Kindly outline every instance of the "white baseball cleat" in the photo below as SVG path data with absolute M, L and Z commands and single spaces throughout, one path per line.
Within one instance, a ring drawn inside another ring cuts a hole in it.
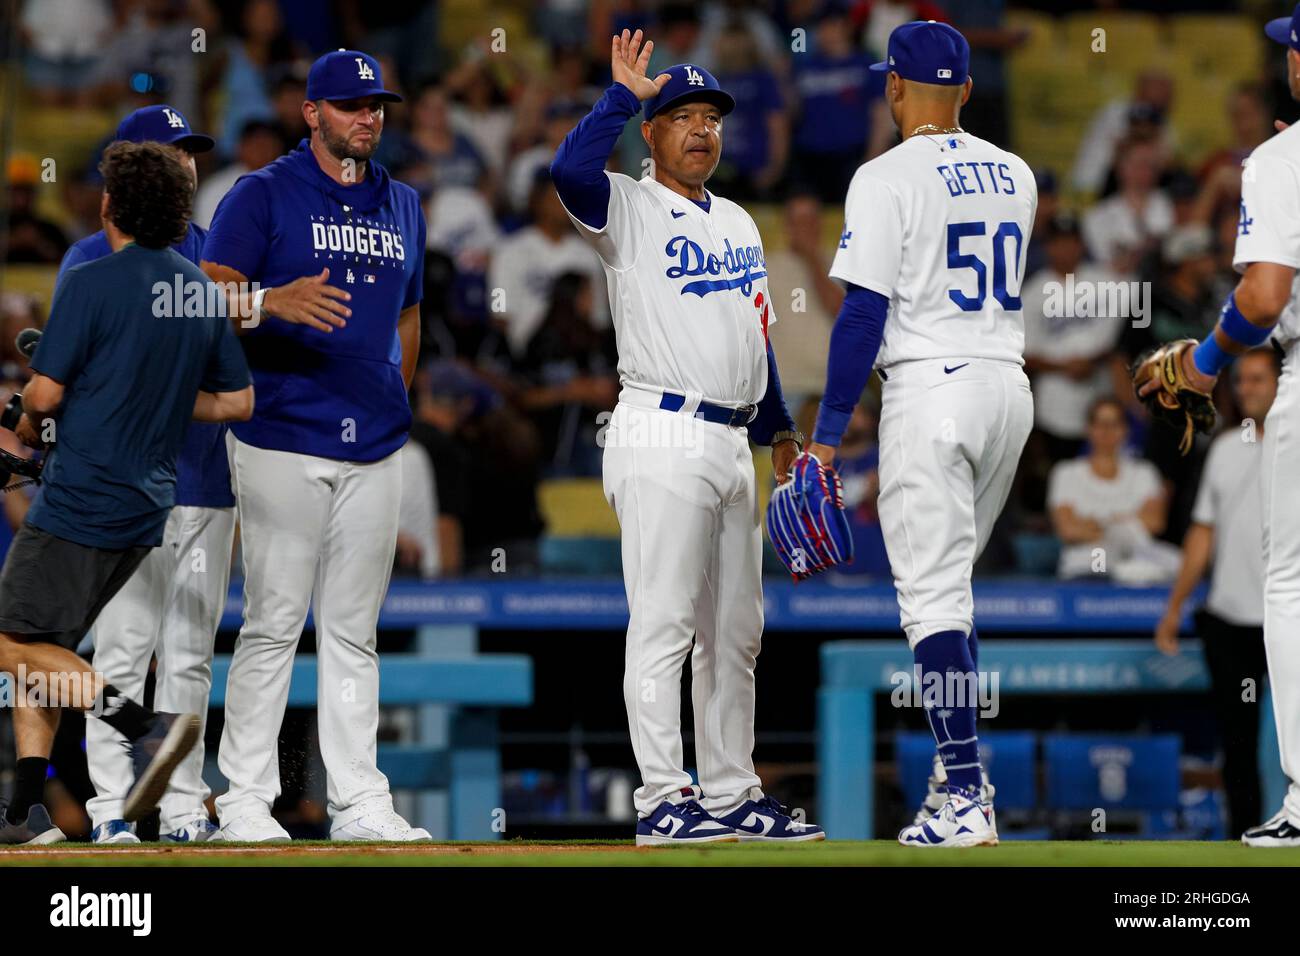
M 224 823 L 216 832 L 210 836 L 208 842 L 249 842 L 270 843 L 291 842 L 291 838 L 287 831 L 267 813 L 248 815 L 236 818 Z
M 932 818 L 941 811 L 948 799 L 947 784 L 947 775 L 940 756 L 936 753 L 934 757 L 931 774 L 928 780 L 927 794 L 914 817 L 913 825 L 919 825 Z M 996 792 L 985 771 L 981 768 L 981 802 L 992 804 Z
M 433 840 L 428 831 L 421 828 L 413 827 L 397 813 L 389 808 L 367 813 L 343 824 L 336 824 L 331 830 L 329 839 L 339 841 L 429 842 Z
M 927 848 L 952 847 L 991 846 L 999 844 L 992 803 L 958 791 L 950 792 L 942 809 L 928 820 L 905 828 L 897 836 L 901 845 Z

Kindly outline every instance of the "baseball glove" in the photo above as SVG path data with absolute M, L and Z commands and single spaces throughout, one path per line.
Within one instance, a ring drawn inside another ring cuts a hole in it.
M 833 469 L 805 451 L 796 458 L 791 469 L 790 480 L 775 489 L 767 510 L 766 520 L 769 536 L 779 556 L 797 582 L 835 565 L 850 562 L 853 557 L 853 543 L 848 519 L 844 509 L 841 481 Z
M 1216 414 L 1211 395 L 1190 385 L 1183 368 L 1183 355 L 1199 343 L 1193 339 L 1182 339 L 1164 344 L 1152 352 L 1139 358 L 1132 369 L 1134 389 L 1138 390 L 1149 381 L 1155 380 L 1159 383 L 1154 390 L 1141 398 L 1154 420 L 1181 433 L 1179 451 L 1184 456 L 1191 450 L 1196 432 L 1209 433 L 1214 427 Z

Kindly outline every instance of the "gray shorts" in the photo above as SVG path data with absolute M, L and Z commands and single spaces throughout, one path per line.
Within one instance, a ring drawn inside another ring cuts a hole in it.
M 55 643 L 74 650 L 102 610 L 134 572 L 152 548 L 143 545 L 117 550 L 102 549 L 71 542 L 24 523 L 15 535 L 0 573 L 0 633 L 35 641 Z

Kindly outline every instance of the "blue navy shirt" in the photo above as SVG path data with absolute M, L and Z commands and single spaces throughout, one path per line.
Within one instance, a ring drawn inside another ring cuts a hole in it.
M 215 211 L 203 259 L 233 269 L 264 287 L 277 287 L 329 268 L 328 282 L 351 293 L 347 326 L 327 332 L 264 315 L 259 325 L 240 336 L 254 379 L 257 399 L 253 420 L 231 426 L 236 438 L 253 446 L 346 461 L 371 462 L 391 455 L 405 442 L 412 418 L 401 368 L 401 351 L 397 328 L 401 311 L 421 301 L 426 227 L 418 196 L 410 186 L 391 180 L 385 168 L 371 160 L 360 183 L 340 184 L 321 171 L 305 139 L 295 151 L 237 181 Z
M 771 150 L 768 125 L 769 115 L 782 111 L 784 106 L 778 79 L 772 71 L 760 68 L 740 73 L 720 75 L 719 82 L 734 98 L 736 106 L 725 122 L 724 156 L 729 163 L 742 172 L 750 174 L 763 170 L 769 162 Z
M 200 269 L 172 249 L 150 249 L 132 244 L 115 254 L 70 268 L 57 286 L 45 332 L 32 358 L 31 368 L 65 386 L 64 401 L 57 415 L 57 441 L 44 470 L 42 483 L 25 521 L 62 539 L 104 549 L 160 545 L 167 517 L 175 502 L 176 462 L 190 424 L 198 391 L 231 392 L 246 388 L 251 378 L 228 318 L 218 314 L 155 316 L 155 284 L 208 283 Z
M 815 53 L 796 57 L 793 81 L 801 101 L 801 116 L 794 140 L 797 149 L 816 154 L 855 152 L 864 149 L 869 137 L 872 102 L 884 93 L 884 75 L 869 70 L 873 57 L 857 51 L 848 57 L 832 59 Z
M 175 504 L 185 506 L 223 508 L 235 505 L 225 444 L 226 424 L 191 422 L 176 465 Z M 80 240 L 69 248 L 60 265 L 56 284 L 61 281 L 70 268 L 85 262 L 93 261 L 111 255 L 111 249 L 103 230 Z M 194 223 L 190 223 L 185 238 L 171 247 L 196 266 L 200 262 L 207 231 Z

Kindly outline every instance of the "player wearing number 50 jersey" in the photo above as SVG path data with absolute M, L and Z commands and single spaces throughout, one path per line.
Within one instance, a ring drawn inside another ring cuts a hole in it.
M 900 833 L 900 843 L 916 846 L 960 846 L 997 843 L 990 788 L 983 784 L 975 728 L 977 645 L 970 575 L 1006 499 L 1032 420 L 1032 397 L 1023 365 L 1024 330 L 1019 284 L 1037 199 L 1034 178 L 1023 160 L 961 129 L 957 117 L 971 90 L 968 43 L 948 24 L 919 21 L 899 26 L 889 37 L 887 61 L 871 68 L 888 72 L 887 99 L 904 142 L 858 169 L 848 189 L 844 230 L 830 274 L 849 288 L 832 334 L 826 391 L 810 451 L 828 465 L 874 365 L 883 379 L 880 427 L 879 512 L 906 634 L 925 688 L 937 679 L 944 694 L 924 697 L 948 790 L 939 813 Z

